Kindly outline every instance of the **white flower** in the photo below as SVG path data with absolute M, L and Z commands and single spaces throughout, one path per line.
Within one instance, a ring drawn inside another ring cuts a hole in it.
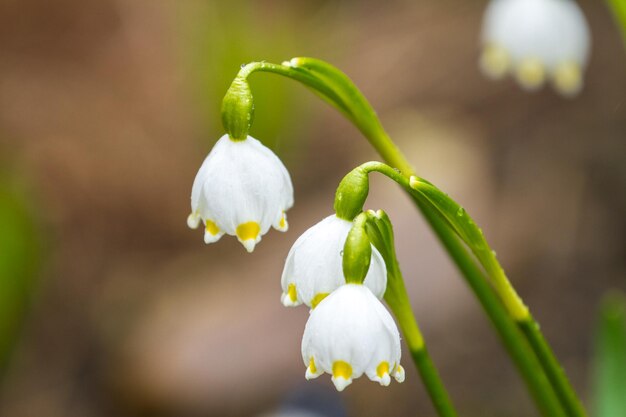
M 311 313 L 305 329 L 302 341 L 302 357 L 307 369 L 305 375 L 307 379 L 315 378 L 325 372 L 330 374 L 337 390 L 341 391 L 355 379 L 365 373 L 369 379 L 387 387 L 390 382 L 390 374 L 399 382 L 404 381 L 404 369 L 400 366 L 401 352 L 399 332 L 391 316 L 382 304 L 367 287 L 357 284 L 347 284 L 338 288 L 321 302 Z
M 220 138 L 204 161 L 193 183 L 191 198 L 191 212 L 187 221 L 189 227 L 197 229 L 201 219 L 205 225 L 204 239 L 206 243 L 217 242 L 225 233 L 236 236 L 250 253 L 271 226 L 280 231 L 286 231 L 288 227 L 285 213 L 293 204 L 293 188 L 289 174 L 285 167 L 275 154 L 257 140 L 249 136 L 243 140 L 231 140 L 227 134 Z
M 325 297 L 338 287 L 346 283 L 343 273 L 342 262 L 343 248 L 348 234 L 352 226 L 352 222 L 339 218 L 332 214 L 310 228 L 297 239 L 288 254 L 281 279 L 282 289 L 281 301 L 286 306 L 296 306 L 303 303 L 313 308 Z M 387 280 L 386 266 L 380 253 L 372 245 L 372 254 L 370 266 L 367 274 L 364 283 L 378 298 L 382 298 L 386 290 Z
M 529 90 L 539 89 L 546 80 L 550 79 L 555 89 L 565 96 L 573 96 L 581 90 L 583 83 L 583 72 L 588 60 L 590 45 L 590 34 L 584 15 L 574 0 L 492 0 L 486 11 L 483 23 L 482 38 L 483 50 L 480 61 L 481 68 L 488 76 L 498 79 L 511 72 L 522 87 Z

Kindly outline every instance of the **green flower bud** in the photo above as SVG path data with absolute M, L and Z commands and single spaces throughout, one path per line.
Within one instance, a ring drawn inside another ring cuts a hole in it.
M 363 213 L 355 221 L 347 237 L 344 245 L 342 266 L 346 283 L 362 284 L 369 269 L 372 253 L 372 247 L 364 226 L 364 221 L 367 219 Z
M 222 102 L 221 116 L 223 125 L 226 131 L 233 140 L 242 140 L 246 139 L 253 120 L 254 108 L 253 97 L 248 83 L 246 79 L 238 76 L 234 79 L 225 96 Z
M 347 174 L 342 180 L 337 188 L 334 205 L 337 217 L 351 221 L 361 212 L 369 191 L 369 181 L 367 172 L 359 166 Z

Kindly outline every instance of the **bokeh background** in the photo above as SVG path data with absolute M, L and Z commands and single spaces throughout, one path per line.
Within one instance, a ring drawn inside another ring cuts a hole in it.
M 251 256 L 231 237 L 205 247 L 201 232 L 186 229 L 191 183 L 202 160 L 222 131 L 218 112 L 222 97 L 241 64 L 255 60 L 281 62 L 294 56 L 316 56 L 343 68 L 373 103 L 390 134 L 403 148 L 421 176 L 437 184 L 462 204 L 477 220 L 587 404 L 593 402 L 590 392 L 594 329 L 599 301 L 608 288 L 626 288 L 626 55 L 616 27 L 603 1 L 580 0 L 593 34 L 592 55 L 582 95 L 568 101 L 547 89 L 528 95 L 510 81 L 488 82 L 477 69 L 481 15 L 487 2 L 462 0 L 381 1 L 1 0 L 0 7 L 0 416 L 10 417 L 256 416 L 279 408 L 285 399 L 310 386 L 331 387 L 328 377 L 305 384 L 299 344 L 308 313 L 305 308 L 287 310 L 279 304 L 281 266 L 292 243 L 307 228 L 331 212 L 334 189 L 344 174 L 358 163 L 378 158 L 356 129 L 304 88 L 270 73 L 251 77 L 257 116 L 251 133 L 276 151 L 290 170 L 297 193 L 288 233 L 269 232 Z M 394 221 L 399 255 L 417 316 L 433 357 L 459 409 L 467 416 L 536 416 L 527 393 L 476 301 L 406 197 L 391 183 L 374 176 L 368 208 L 384 208 Z M 360 379 L 338 397 L 350 416 L 435 416 L 417 375 L 406 354 L 407 382 L 384 388 Z

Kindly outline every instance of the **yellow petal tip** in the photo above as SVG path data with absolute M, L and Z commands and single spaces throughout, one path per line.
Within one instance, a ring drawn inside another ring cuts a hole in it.
M 236 234 L 239 240 L 248 252 L 252 252 L 254 250 L 255 246 L 260 240 L 260 225 L 256 222 L 253 221 L 249 222 L 243 223 L 236 227 Z
M 484 47 L 480 57 L 480 67 L 485 75 L 493 79 L 500 79 L 505 76 L 510 69 L 511 63 L 509 56 L 505 49 L 496 45 L 489 44 Z
M 516 69 L 515 73 L 515 77 L 519 84 L 525 89 L 531 91 L 536 90 L 542 86 L 545 81 L 546 77 L 545 67 L 539 59 L 533 58 L 528 58 L 523 60 L 522 60 Z
M 568 97 L 572 97 L 579 93 L 582 88 L 582 69 L 577 63 L 569 62 L 558 66 L 554 72 L 553 79 L 553 85 L 558 92 L 564 96 Z

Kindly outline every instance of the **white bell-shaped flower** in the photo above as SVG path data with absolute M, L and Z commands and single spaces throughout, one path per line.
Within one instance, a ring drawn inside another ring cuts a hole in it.
M 282 303 L 286 306 L 296 306 L 303 303 L 314 309 L 321 300 L 340 286 L 346 284 L 343 273 L 342 262 L 343 249 L 348 234 L 352 226 L 352 222 L 339 218 L 334 214 L 329 216 L 310 228 L 297 239 L 288 254 L 282 275 L 281 283 L 283 292 L 281 296 Z M 372 245 L 372 255 L 369 269 L 364 281 L 365 285 L 379 298 L 383 297 L 386 289 L 387 277 L 385 262 L 379 252 Z
M 483 48 L 480 60 L 480 65 L 484 73 L 495 80 L 511 73 L 522 87 L 528 90 L 534 90 L 540 88 L 546 80 L 550 80 L 557 91 L 566 96 L 573 96 L 581 90 L 583 83 L 583 73 L 588 61 L 590 42 L 589 28 L 581 10 L 574 0 L 492 0 L 487 9 L 484 17 L 482 35 Z
M 332 380 L 337 390 L 341 391 L 355 379 L 364 374 L 371 380 L 385 386 L 389 385 L 392 376 L 399 382 L 403 382 L 405 374 L 400 362 L 401 356 L 400 336 L 392 317 L 382 304 L 366 286 L 358 284 L 347 284 L 338 288 L 321 302 L 311 313 L 307 322 L 302 341 L 302 357 L 307 369 L 305 375 L 307 379 L 315 378 L 325 372 L 332 375 Z
M 293 188 L 288 171 L 276 155 L 257 140 L 249 136 L 243 140 L 231 140 L 227 134 L 220 138 L 204 161 L 193 183 L 191 198 L 191 212 L 187 221 L 189 227 L 197 228 L 202 220 L 205 226 L 204 239 L 206 243 L 217 242 L 225 233 L 236 237 L 250 253 L 271 226 L 280 231 L 286 231 L 288 227 L 285 213 L 293 204 Z

